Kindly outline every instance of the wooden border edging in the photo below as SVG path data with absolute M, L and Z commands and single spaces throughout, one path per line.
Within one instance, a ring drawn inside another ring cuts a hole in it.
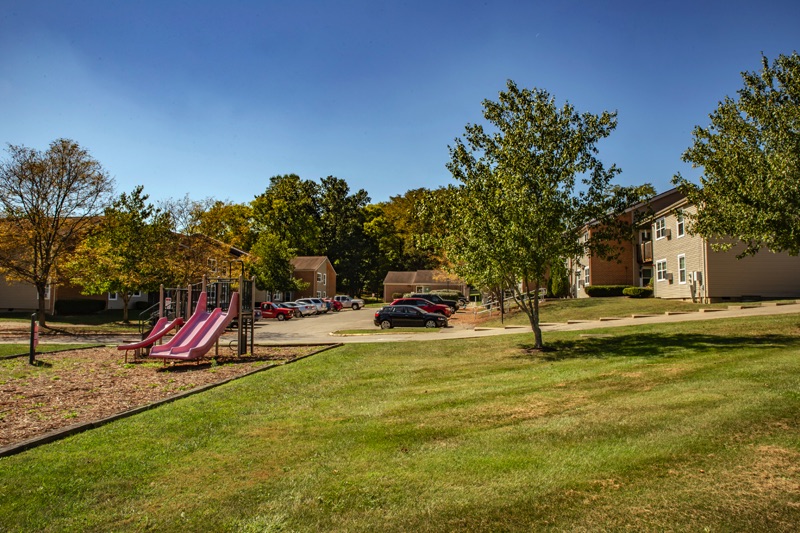
M 324 348 L 280 364 L 270 364 L 263 367 L 254 369 L 244 374 L 182 392 L 146 405 L 127 410 L 98 420 L 81 423 L 55 430 L 40 436 L 31 438 L 27 440 L 0 448 L 0 457 L 5 457 L 13 455 L 92 429 L 97 428 L 120 419 L 126 418 L 177 400 L 203 392 L 231 382 L 269 369 L 287 365 L 337 347 L 343 346 L 343 343 L 316 345 Z M 300 346 L 316 346 L 313 344 L 303 344 Z

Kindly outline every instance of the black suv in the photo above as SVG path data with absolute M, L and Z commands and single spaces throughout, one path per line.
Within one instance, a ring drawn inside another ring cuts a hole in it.
M 374 324 L 384 329 L 396 327 L 424 327 L 429 328 L 442 327 L 446 327 L 448 323 L 447 318 L 440 314 L 430 313 L 424 311 L 414 306 L 406 305 L 388 305 L 375 312 L 374 320 Z
M 452 300 L 446 300 L 440 297 L 439 295 L 431 293 L 414 293 L 408 296 L 410 298 L 422 298 L 427 300 L 433 303 L 440 304 L 448 306 L 453 314 L 459 309 L 459 302 Z

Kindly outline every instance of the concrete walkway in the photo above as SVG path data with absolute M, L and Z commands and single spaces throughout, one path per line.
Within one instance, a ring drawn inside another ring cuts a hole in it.
M 395 333 L 378 331 L 372 322 L 374 311 L 368 308 L 357 311 L 345 310 L 338 313 L 279 322 L 270 320 L 257 323 L 255 331 L 255 344 L 270 345 L 396 342 L 474 338 L 531 332 L 527 326 L 513 326 L 497 328 L 476 327 L 460 322 L 460 312 L 451 321 L 452 326 L 439 330 L 422 330 L 418 333 Z M 542 331 L 574 331 L 662 323 L 670 323 L 738 317 L 800 314 L 800 302 L 778 305 L 767 303 L 751 307 L 733 306 L 727 308 L 681 313 L 674 312 L 657 315 L 642 315 L 586 321 L 571 321 L 567 323 L 542 323 Z M 120 345 L 137 339 L 134 335 L 48 335 L 42 337 L 41 343 Z M 18 326 L 10 331 L 7 326 L 0 329 L 0 343 L 28 343 L 28 334 L 21 333 Z M 375 334 L 349 335 L 331 335 L 333 331 L 375 329 Z M 225 346 L 236 338 L 235 333 L 226 333 L 220 341 Z

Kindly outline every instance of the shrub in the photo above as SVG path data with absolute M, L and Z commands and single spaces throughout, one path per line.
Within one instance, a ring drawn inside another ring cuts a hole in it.
M 392 299 L 394 300 L 405 297 L 403 296 L 405 295 L 401 292 L 395 292 L 393 293 L 392 294 Z
M 430 292 L 439 296 L 443 299 L 448 300 L 457 300 L 464 297 L 459 291 L 453 290 L 434 290 Z
M 623 294 L 629 297 L 634 298 L 647 298 L 653 296 L 653 289 L 650 287 L 628 287 L 623 290 Z
M 624 289 L 631 287 L 627 285 L 589 285 L 584 288 L 584 290 L 589 297 L 622 297 Z
M 102 300 L 82 299 L 66 299 L 56 301 L 55 306 L 56 313 L 64 315 L 71 315 L 92 314 L 104 310 L 106 306 L 106 302 Z

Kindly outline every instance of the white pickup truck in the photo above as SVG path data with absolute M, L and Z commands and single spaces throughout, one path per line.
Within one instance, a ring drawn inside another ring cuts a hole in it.
M 340 295 L 336 295 L 332 299 L 342 304 L 342 308 L 352 308 L 353 310 L 357 310 L 364 307 L 364 301 L 360 299 L 354 298 L 349 297 L 351 296 Z

